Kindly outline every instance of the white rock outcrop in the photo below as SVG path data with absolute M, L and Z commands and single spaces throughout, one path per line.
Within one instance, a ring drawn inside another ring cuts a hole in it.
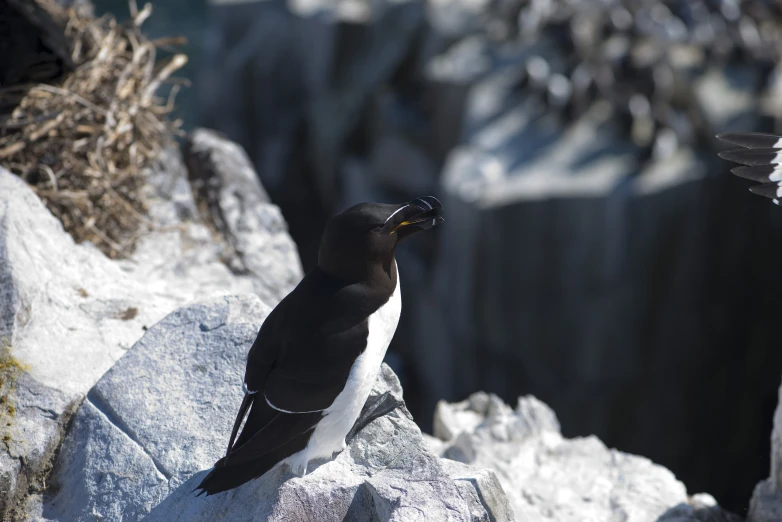
M 722 510 L 709 494 L 701 494 L 688 497 L 685 486 L 668 470 L 644 458 L 607 448 L 597 437 L 566 439 L 561 435 L 559 423 L 553 411 L 533 396 L 520 397 L 515 410 L 494 395 L 478 392 L 463 402 L 452 404 L 440 402 L 435 413 L 434 436 L 427 439 L 434 450 L 447 458 L 495 471 L 512 505 L 518 520 L 550 520 L 560 522 L 600 522 L 616 520 L 631 522 L 739 522 L 741 518 Z

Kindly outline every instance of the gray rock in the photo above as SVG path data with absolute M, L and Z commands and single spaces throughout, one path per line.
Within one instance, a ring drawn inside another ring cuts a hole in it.
M 146 171 L 147 183 L 144 189 L 151 221 L 137 242 L 134 252 L 129 258 L 116 260 L 116 264 L 127 274 L 144 285 L 176 298 L 178 304 L 202 297 L 230 293 L 254 292 L 255 280 L 245 274 L 237 274 L 230 269 L 223 256 L 226 237 L 212 231 L 201 220 L 188 182 L 187 171 L 179 150 L 164 150 L 158 158 L 157 163 Z M 267 289 L 267 296 L 283 291 L 278 287 Z M 297 274 L 297 263 L 291 263 L 289 270 Z M 277 298 L 270 298 L 269 303 L 277 302 Z
M 27 482 L 36 482 L 46 468 L 46 455 L 58 445 L 60 431 L 67 420 L 71 407 L 143 332 L 143 326 L 160 319 L 177 299 L 154 293 L 126 275 L 119 267 L 90 246 L 77 246 L 25 182 L 0 168 L 0 343 L 4 365 L 2 373 L 3 419 L 0 434 L 5 442 L 0 448 L 0 490 L 9 492 L 0 498 L 0 515 L 28 491 Z
M 758 483 L 753 492 L 747 518 L 748 522 L 774 522 L 782 519 L 782 493 L 776 488 L 772 479 L 768 479 Z
M 255 197 L 252 207 L 229 206 L 230 201 L 222 200 L 236 225 L 221 236 L 214 235 L 200 220 L 179 152 L 166 150 L 147 174 L 150 222 L 131 258 L 111 261 L 90 244 L 76 245 L 24 181 L 0 168 L 0 439 L 0 490 L 10 492 L 0 498 L 0 516 L 20 501 L 27 492 L 39 489 L 53 452 L 59 444 L 62 429 L 75 405 L 143 333 L 145 328 L 161 319 L 173 309 L 191 300 L 228 293 L 254 292 L 273 305 L 301 278 L 301 269 L 294 246 L 276 207 L 262 201 L 263 189 L 257 184 L 244 190 L 247 197 Z M 230 240 L 245 246 L 239 258 L 252 268 L 240 275 L 231 271 L 221 257 L 222 245 Z
M 687 502 L 678 504 L 664 513 L 656 522 L 742 522 L 744 518 L 723 509 L 717 504 L 716 499 L 707 493 L 700 493 L 689 497 Z
M 748 517 L 748 522 L 769 522 L 782 520 L 782 385 L 779 390 L 779 401 L 775 412 L 771 437 L 771 470 L 769 478 L 757 484 L 752 495 Z
M 64 441 L 43 508 L 43 517 L 48 520 L 69 521 L 94 520 L 96 515 L 109 519 L 162 521 L 181 520 L 329 520 L 469 520 L 494 521 L 513 520 L 513 513 L 493 472 L 445 463 L 427 449 L 424 439 L 404 406 L 370 422 L 334 460 L 319 463 L 303 478 L 293 477 L 285 465 L 226 494 L 195 498 L 193 491 L 213 462 L 223 454 L 240 398 L 245 355 L 269 309 L 254 296 L 221 298 L 177 310 L 155 326 L 97 383 L 81 406 Z M 387 392 L 401 401 L 402 388 L 392 371 L 384 365 L 369 402 Z
M 77 413 L 62 446 L 44 506 L 44 518 L 55 520 L 85 520 L 98 515 L 111 519 L 137 520 L 144 516 L 187 476 L 210 465 L 219 457 L 229 433 L 236 404 L 241 401 L 241 372 L 247 348 L 253 341 L 259 327 L 270 309 L 256 297 L 219 298 L 209 305 L 194 305 L 176 311 L 148 330 L 135 346 L 106 373 L 89 393 Z
M 495 471 L 519 520 L 537 520 L 550 519 L 562 522 L 590 520 L 601 521 L 608 520 L 678 522 L 712 521 L 739 522 L 741 518 L 720 509 L 710 495 L 703 494 L 688 497 L 684 485 L 668 470 L 644 458 L 609 449 L 595 437 L 568 439 L 562 437 L 555 414 L 542 402 L 531 396 L 521 397 L 514 410 L 495 396 L 481 392 L 471 395 L 468 400 L 456 404 L 439 403 L 435 416 L 436 442 L 433 448 L 445 457 Z
M 234 272 L 247 275 L 254 281 L 254 290 L 265 302 L 276 303 L 289 293 L 302 277 L 301 265 L 295 245 L 287 232 L 287 227 L 278 207 L 272 205 L 246 153 L 236 144 L 206 129 L 196 129 L 189 137 L 185 150 L 185 156 L 191 185 L 198 198 L 199 208 L 204 210 L 204 221 L 213 225 L 227 247 L 221 255 Z
M 717 129 L 721 132 L 738 131 L 749 128 L 754 128 L 757 124 L 757 116 L 753 110 L 757 101 L 759 91 L 763 81 L 760 71 L 746 63 L 727 65 L 711 66 L 693 82 L 696 106 L 712 129 Z
M 491 470 L 478 468 L 450 459 L 442 459 L 441 463 L 445 471 L 455 482 L 463 498 L 469 499 L 473 520 L 480 520 L 485 518 L 484 512 L 488 512 L 491 521 L 508 520 L 515 520 L 515 515 L 513 509 L 495 473 Z
M 287 227 L 277 207 L 271 203 L 240 147 L 208 131 L 199 129 L 189 136 L 184 163 L 179 151 L 163 151 L 158 160 L 158 165 L 148 170 L 146 192 L 152 225 L 140 239 L 130 259 L 117 261 L 123 270 L 149 286 L 165 289 L 183 302 L 205 296 L 232 293 L 256 293 L 268 304 L 275 304 L 291 291 L 303 276 L 295 244 L 287 232 Z M 205 185 L 214 188 L 208 194 L 199 189 Z M 215 226 L 215 217 L 219 217 L 221 226 Z M 200 198 L 195 202 L 193 192 Z
M 58 389 L 45 386 L 25 372 L 9 372 L 5 366 L 0 373 L 0 433 L 2 437 L 2 449 L 0 453 L 0 497 L 0 519 L 5 520 L 9 517 L 24 519 L 19 514 L 29 512 L 22 504 L 26 493 L 40 491 L 46 487 L 45 475 L 51 468 L 51 462 L 65 427 L 65 423 L 77 406 L 77 402 Z M 9 360 L 4 354 L 0 359 L 0 365 L 4 366 Z

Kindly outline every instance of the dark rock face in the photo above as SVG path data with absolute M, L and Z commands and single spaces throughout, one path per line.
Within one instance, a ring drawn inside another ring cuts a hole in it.
M 444 229 L 435 270 L 435 306 L 424 304 L 412 314 L 428 324 L 444 323 L 448 349 L 430 357 L 451 370 L 451 379 L 432 395 L 461 397 L 476 389 L 487 389 L 506 397 L 532 392 L 548 401 L 561 417 L 565 435 L 596 433 L 610 446 L 644 455 L 672 469 L 690 487 L 710 490 L 722 501 L 743 507 L 750 486 L 766 471 L 761 459 L 748 461 L 743 451 L 725 454 L 724 447 L 754 448 L 760 455 L 766 445 L 770 412 L 757 410 L 758 403 L 774 406 L 768 395 L 778 379 L 779 352 L 772 339 L 760 334 L 781 305 L 778 283 L 762 275 L 781 255 L 772 238 L 779 234 L 779 217 L 752 201 L 730 181 L 696 177 L 710 168 L 700 155 L 678 154 L 639 170 L 619 157 L 595 170 L 602 176 L 618 175 L 601 188 L 602 179 L 566 179 L 564 163 L 595 148 L 595 140 L 587 148 L 564 136 L 529 164 L 476 187 L 470 180 L 503 155 L 470 147 L 460 151 L 445 175 L 444 205 L 459 221 Z M 705 471 L 716 452 L 732 462 L 731 472 L 723 477 Z M 726 412 L 742 420 L 739 429 L 717 429 L 718 418 Z M 734 220 L 757 219 L 758 227 L 747 233 Z M 599 136 L 612 131 L 604 126 L 591 131 Z M 725 208 L 741 209 L 726 216 Z M 440 307 L 442 316 L 429 319 Z M 764 354 L 758 360 L 747 353 Z
M 222 2 L 211 5 L 211 30 L 200 93 L 205 121 L 245 145 L 274 202 L 281 205 L 306 266 L 313 264 L 320 231 L 327 214 L 361 200 L 397 201 L 431 191 L 446 202 L 448 224 L 440 230 L 438 246 L 416 242 L 398 254 L 406 306 L 392 351 L 404 361 L 397 365 L 414 415 L 425 428 L 437 398 L 456 400 L 478 389 L 498 392 L 506 400 L 532 392 L 558 410 L 566 435 L 595 433 L 611 446 L 648 456 L 670 468 L 692 488 L 710 491 L 731 508 L 742 510 L 753 484 L 765 474 L 769 424 L 782 358 L 768 327 L 782 303 L 782 282 L 769 276 L 782 262 L 782 214 L 743 193 L 742 182 L 728 178 L 726 166 L 715 159 L 713 134 L 729 130 L 765 129 L 763 92 L 774 93 L 768 77 L 774 66 L 738 32 L 719 39 L 722 13 L 706 15 L 688 3 L 657 10 L 619 7 L 598 14 L 559 11 L 567 3 L 475 2 L 408 2 L 310 2 Z M 725 473 L 710 470 L 708 464 L 718 452 L 731 462 Z M 692 46 L 680 38 L 682 28 L 704 38 Z M 595 68 L 576 67 L 575 56 L 597 60 Z M 717 420 L 727 412 L 740 421 L 727 429 Z M 757 27 L 758 11 L 742 17 L 743 27 Z M 638 34 L 648 36 L 652 45 L 638 43 Z
M 239 3 L 214 6 L 210 15 L 215 21 L 205 59 L 208 72 L 200 80 L 200 103 L 204 125 L 221 130 L 239 143 L 250 145 L 247 149 L 274 201 L 282 207 L 293 234 L 300 239 L 298 243 L 305 268 L 313 267 L 323 223 L 334 210 L 358 200 L 373 199 L 345 179 L 352 174 L 363 178 L 363 158 L 356 158 L 356 163 L 345 162 L 345 156 L 361 151 L 375 141 L 367 135 L 373 114 L 385 108 L 373 106 L 379 101 L 374 93 L 396 75 L 409 57 L 424 22 L 424 5 L 418 1 L 405 1 L 393 3 L 356 3 L 358 11 L 351 11 L 347 2 L 339 5 L 292 3 L 290 10 L 285 2 Z M 224 87 L 230 83 L 242 92 L 228 92 Z M 354 191 L 349 201 L 342 191 Z

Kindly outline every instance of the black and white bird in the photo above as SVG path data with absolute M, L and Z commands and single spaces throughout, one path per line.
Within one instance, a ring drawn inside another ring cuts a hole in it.
M 720 152 L 719 156 L 724 159 L 738 163 L 744 166 L 732 168 L 731 172 L 740 177 L 761 183 L 750 187 L 752 193 L 771 198 L 774 203 L 779 205 L 782 198 L 782 137 L 770 134 L 756 133 L 726 133 L 716 136 L 719 139 L 744 148 Z
M 319 249 L 317 266 L 307 274 L 293 291 L 280 302 L 263 323 L 248 356 L 244 381 L 245 394 L 233 427 L 226 456 L 219 460 L 197 488 L 208 495 L 232 489 L 262 475 L 279 464 L 286 462 L 297 475 L 306 475 L 309 462 L 341 451 L 369 396 L 387 349 L 396 329 L 401 309 L 400 285 L 394 253 L 399 242 L 419 231 L 429 229 L 443 221 L 440 201 L 428 195 L 401 205 L 370 203 L 356 205 L 333 217 L 326 226 Z M 246 416 L 246 421 L 237 439 L 237 433 Z

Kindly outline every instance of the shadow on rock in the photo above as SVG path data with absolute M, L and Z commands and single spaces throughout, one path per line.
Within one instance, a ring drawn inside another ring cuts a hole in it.
M 726 511 L 717 505 L 715 500 L 710 494 L 696 494 L 689 498 L 687 502 L 683 502 L 669 509 L 658 518 L 655 522 L 742 522 L 744 518 L 730 512 Z
M 150 521 L 160 521 L 185 520 L 194 521 L 223 520 L 228 521 L 277 519 L 272 516 L 273 507 L 277 504 L 277 496 L 283 484 L 293 476 L 285 467 L 279 467 L 272 470 L 262 477 L 247 484 L 248 487 L 242 487 L 210 496 L 200 495 L 195 489 L 210 470 L 205 470 L 195 474 L 168 495 L 144 520 Z

